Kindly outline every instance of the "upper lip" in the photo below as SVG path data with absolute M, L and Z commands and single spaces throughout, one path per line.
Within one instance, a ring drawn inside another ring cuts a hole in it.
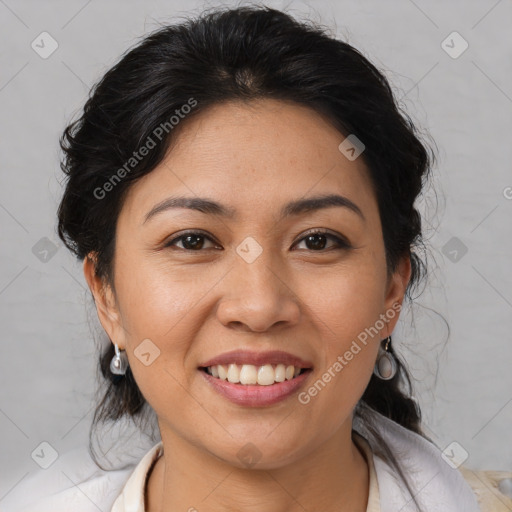
M 266 364 L 276 364 L 292 365 L 301 368 L 312 368 L 312 363 L 290 353 L 278 350 L 260 352 L 238 349 L 218 355 L 201 364 L 200 367 L 206 367 L 218 365 L 227 365 L 231 363 L 242 365 L 247 364 L 258 366 L 262 366 Z

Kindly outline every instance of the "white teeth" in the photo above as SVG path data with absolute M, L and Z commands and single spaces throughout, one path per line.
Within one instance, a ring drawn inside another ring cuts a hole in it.
M 258 375 L 257 368 L 253 365 L 243 365 L 240 371 L 240 383 L 246 385 L 252 385 L 257 384 L 258 380 Z
M 292 379 L 298 376 L 302 368 L 291 365 L 278 364 L 274 366 L 270 364 L 263 365 L 259 367 L 250 364 L 238 365 L 233 363 L 228 365 L 216 365 L 207 368 L 207 372 L 214 377 L 234 383 L 239 383 L 245 385 L 253 385 L 257 384 L 266 386 Z
M 226 368 L 222 365 L 217 365 L 218 374 L 218 378 L 219 378 L 222 380 L 226 380 L 227 378 L 227 372 Z M 213 372 L 211 370 L 212 367 L 209 367 L 212 374 L 213 376 Z
M 237 365 L 235 364 L 230 364 L 228 368 L 227 376 L 227 380 L 232 383 L 236 383 L 240 382 L 240 371 Z
M 275 373 L 275 381 L 278 382 L 283 382 L 286 378 L 285 374 L 286 368 L 284 364 L 279 364 L 276 366 Z
M 266 364 L 268 365 L 261 366 L 258 371 L 258 385 L 270 385 L 274 383 L 275 379 L 275 372 L 271 364 Z

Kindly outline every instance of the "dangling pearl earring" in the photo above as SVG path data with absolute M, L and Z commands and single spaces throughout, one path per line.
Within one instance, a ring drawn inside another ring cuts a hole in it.
M 393 378 L 396 374 L 397 370 L 397 365 L 396 360 L 392 353 L 388 351 L 388 349 L 391 343 L 391 335 L 385 340 L 386 344 L 384 350 L 382 347 L 382 341 L 379 347 L 379 352 L 374 368 L 374 374 L 379 378 L 383 380 L 389 380 Z
M 117 344 L 114 344 L 115 354 L 111 361 L 110 366 L 110 370 L 112 374 L 119 375 L 124 375 L 128 367 L 128 362 L 126 354 L 124 350 L 121 352 L 119 349 Z

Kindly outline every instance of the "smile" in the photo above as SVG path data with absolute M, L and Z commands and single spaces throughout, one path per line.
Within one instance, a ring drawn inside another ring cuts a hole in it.
M 259 366 L 231 364 L 227 365 L 217 365 L 199 368 L 200 372 L 212 390 L 236 405 L 252 407 L 264 407 L 280 402 L 298 392 L 312 372 L 312 368 L 298 368 L 291 365 L 265 365 Z M 253 382 L 247 384 L 243 382 Z M 231 382 L 229 378 L 235 381 Z

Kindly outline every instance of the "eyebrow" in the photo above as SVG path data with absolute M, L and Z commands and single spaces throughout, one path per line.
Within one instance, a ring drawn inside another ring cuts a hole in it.
M 170 197 L 155 205 L 146 215 L 143 224 L 158 214 L 165 211 L 172 209 L 184 208 L 201 212 L 207 214 L 222 217 L 229 219 L 236 219 L 237 213 L 235 209 L 221 204 L 209 198 L 175 196 Z M 290 216 L 295 216 L 306 213 L 332 207 L 343 207 L 357 214 L 363 221 L 367 220 L 359 207 L 352 201 L 344 196 L 336 194 L 327 194 L 293 201 L 286 204 L 281 210 L 279 220 L 283 219 Z

